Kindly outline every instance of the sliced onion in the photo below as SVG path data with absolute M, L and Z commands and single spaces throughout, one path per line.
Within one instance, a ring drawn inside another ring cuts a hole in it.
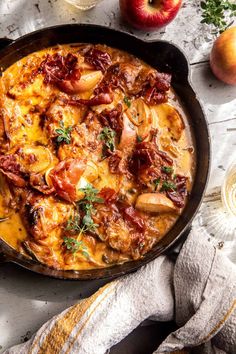
M 101 80 L 103 76 L 102 72 L 100 71 L 92 71 L 85 74 L 82 74 L 82 75 L 79 81 L 76 86 L 76 92 L 81 93 L 88 91 L 94 88 Z
M 138 127 L 138 134 L 143 140 L 148 137 L 152 127 L 153 127 L 153 123 L 151 111 L 148 105 L 141 98 L 137 98 L 139 99 L 133 101 L 131 107 L 126 112 L 129 119 L 134 125 Z

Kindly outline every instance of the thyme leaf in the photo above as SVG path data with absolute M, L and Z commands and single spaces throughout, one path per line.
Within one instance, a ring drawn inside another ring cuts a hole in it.
M 201 1 L 200 6 L 202 10 L 202 18 L 201 23 L 204 23 L 208 25 L 213 25 L 215 29 L 214 35 L 215 34 L 221 33 L 224 31 L 233 23 L 233 21 L 229 20 L 235 16 L 236 16 L 236 4 L 231 1 L 227 0 L 204 0 L 206 1 Z
M 109 149 L 112 153 L 115 149 L 115 142 L 114 140 L 116 135 L 115 131 L 108 127 L 104 127 L 101 132 L 99 136 L 99 139 L 104 142 L 104 143 L 105 150 Z
M 77 239 L 70 237 L 64 237 L 63 240 L 64 241 L 63 243 L 68 251 L 72 253 L 74 253 L 81 252 L 85 257 L 89 258 L 89 255 L 87 251 L 87 247 L 84 244 L 82 240 L 78 241 Z
M 124 102 L 129 109 L 131 107 L 131 103 L 130 99 L 126 96 L 125 95 L 123 102 L 124 100 Z
M 163 166 L 162 169 L 163 172 L 167 174 L 172 174 L 173 172 L 173 167 L 167 166 Z
M 103 198 L 96 197 L 98 196 L 96 195 L 100 192 L 90 184 L 89 183 L 83 188 L 78 189 L 85 194 L 84 198 L 78 203 L 86 201 L 92 203 L 102 203 L 104 202 Z
M 161 188 L 161 191 L 167 191 L 176 190 L 177 188 L 176 184 L 172 182 L 164 181 Z
M 160 177 L 158 178 L 154 180 L 153 179 L 154 186 L 155 184 L 155 189 L 154 190 L 156 191 L 158 187 L 158 186 L 160 183 Z
M 60 120 L 59 124 L 60 126 L 60 128 L 55 129 L 55 133 L 58 135 L 56 140 L 58 143 L 62 143 L 63 142 L 67 144 L 70 144 L 71 140 L 71 136 L 72 126 L 67 126 L 69 127 L 65 128 L 63 120 Z

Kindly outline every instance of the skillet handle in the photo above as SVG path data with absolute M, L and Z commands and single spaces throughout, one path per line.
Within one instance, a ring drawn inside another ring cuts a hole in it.
M 6 47 L 13 42 L 13 40 L 8 38 L 0 38 L 0 50 L 4 49 Z

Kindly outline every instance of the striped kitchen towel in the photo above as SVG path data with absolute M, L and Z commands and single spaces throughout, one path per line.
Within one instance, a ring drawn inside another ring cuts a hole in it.
M 187 348 L 192 348 L 197 353 L 236 353 L 236 266 L 228 260 L 216 246 L 213 241 L 200 232 L 193 231 L 190 235 L 182 248 L 175 264 L 165 256 L 161 256 L 135 273 L 121 278 L 106 285 L 89 298 L 82 301 L 45 323 L 31 339 L 25 343 L 6 350 L 3 354 L 105 354 L 109 348 L 120 341 L 126 336 L 144 320 L 150 317 L 159 321 L 167 321 L 175 319 L 179 329 L 168 336 L 155 353 L 168 353 Z

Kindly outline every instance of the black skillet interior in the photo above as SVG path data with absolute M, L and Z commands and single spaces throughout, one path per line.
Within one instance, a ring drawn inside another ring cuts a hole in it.
M 191 222 L 199 207 L 202 199 L 208 178 L 210 159 L 210 146 L 208 130 L 206 120 L 201 106 L 193 90 L 189 81 L 189 66 L 186 58 L 182 51 L 176 46 L 166 41 L 160 41 L 146 42 L 139 39 L 126 33 L 100 26 L 83 24 L 74 24 L 51 27 L 37 31 L 22 37 L 6 47 L 0 53 L 0 67 L 4 70 L 12 64 L 30 53 L 56 44 L 77 43 L 81 42 L 88 43 L 97 43 L 106 44 L 112 47 L 124 50 L 138 57 L 159 70 L 165 72 L 170 72 L 172 75 L 172 86 L 180 97 L 186 109 L 189 116 L 189 122 L 193 130 L 196 142 L 197 164 L 195 180 L 189 201 L 183 213 L 174 226 L 162 240 L 148 253 L 140 260 L 126 263 L 108 268 L 100 269 L 77 271 L 64 271 L 51 269 L 33 260 L 29 260 L 8 246 L 4 241 L 0 240 L 1 260 L 14 262 L 26 268 L 38 273 L 58 278 L 67 279 L 86 279 L 113 278 L 136 270 L 143 265 L 149 262 L 168 249 L 178 240 L 183 237 L 191 226 Z M 2 45 L 10 44 L 8 39 L 3 39 Z

